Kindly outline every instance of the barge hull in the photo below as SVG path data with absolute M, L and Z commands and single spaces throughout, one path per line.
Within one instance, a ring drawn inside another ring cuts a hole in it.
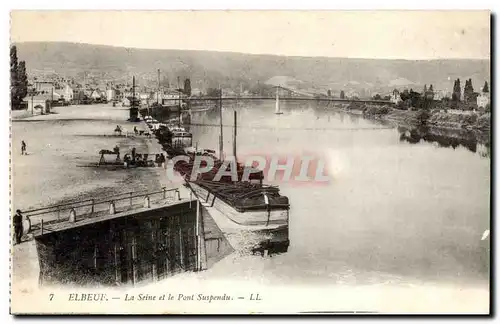
M 243 227 L 247 226 L 252 227 L 252 226 L 266 228 L 288 225 L 289 209 L 287 208 L 264 210 L 266 209 L 254 210 L 250 210 L 243 212 L 239 212 L 211 192 L 195 183 L 191 182 L 189 184 L 193 190 L 195 195 L 204 203 L 211 207 L 214 207 L 225 215 L 233 222 Z
M 234 250 L 242 254 L 252 254 L 259 253 L 264 254 L 266 250 L 271 254 L 283 253 L 287 252 L 289 244 L 288 210 L 275 210 L 271 211 L 271 221 L 267 224 L 267 211 L 252 211 L 241 213 L 237 212 L 230 206 L 203 188 L 190 182 L 191 189 L 201 202 L 202 207 L 212 218 Z M 259 221 L 249 221 L 245 222 L 241 220 L 248 217 L 253 214 L 254 219 L 262 219 Z M 239 217 L 240 222 L 235 222 L 232 218 Z

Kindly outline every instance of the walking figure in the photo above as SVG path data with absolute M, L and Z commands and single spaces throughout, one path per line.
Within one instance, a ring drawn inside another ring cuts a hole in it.
M 166 159 L 163 153 L 161 153 L 160 156 L 160 166 L 163 166 L 163 168 L 166 168 Z
M 131 155 L 132 153 L 132 161 L 135 162 L 136 158 L 136 150 L 134 146 L 132 149 Z
M 22 155 L 26 155 L 26 142 L 25 144 L 24 140 L 22 140 L 21 145 L 21 149 Z
M 120 159 L 120 151 L 118 146 L 116 145 L 113 149 L 113 151 L 117 156 L 116 160 L 119 161 Z
M 21 211 L 18 209 L 13 217 L 14 232 L 16 245 L 21 243 L 21 239 L 23 235 L 23 217 Z
M 114 131 L 116 131 L 114 132 L 121 136 L 122 132 L 122 130 L 120 126 L 118 125 L 117 125 Z

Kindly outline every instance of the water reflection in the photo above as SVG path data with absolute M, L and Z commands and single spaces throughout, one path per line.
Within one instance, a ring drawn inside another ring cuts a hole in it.
M 469 131 L 446 130 L 427 127 L 417 127 L 411 128 L 402 126 L 398 126 L 397 128 L 400 135 L 400 141 L 404 141 L 412 144 L 416 144 L 422 141 L 431 143 L 435 143 L 440 147 L 456 149 L 458 147 L 464 147 L 470 151 L 478 154 L 482 157 L 490 157 L 490 153 L 491 147 L 489 139 L 487 136 L 481 136 Z
M 252 154 L 273 155 L 324 155 L 333 179 L 327 186 L 313 184 L 301 185 L 290 182 L 279 182 L 280 191 L 291 199 L 293 211 L 289 233 L 292 244 L 288 253 L 265 261 L 259 258 L 231 261 L 231 266 L 212 269 L 211 275 L 223 278 L 245 276 L 246 279 L 272 283 L 314 282 L 323 283 L 340 282 L 349 277 L 358 284 L 362 282 L 386 282 L 389 276 L 393 282 L 414 282 L 421 280 L 460 282 L 487 282 L 489 275 L 488 242 L 480 240 L 482 234 L 489 225 L 489 180 L 490 170 L 488 161 L 477 156 L 488 141 L 469 139 L 462 144 L 458 137 L 423 129 L 399 129 L 351 115 L 333 107 L 322 107 L 313 103 L 282 102 L 282 115 L 275 115 L 274 102 L 245 101 L 240 103 L 238 110 L 237 152 L 241 156 Z M 193 142 L 198 142 L 198 147 L 217 149 L 219 144 L 220 126 L 220 112 L 216 107 L 205 112 L 193 114 Z M 223 137 L 224 149 L 230 152 L 232 146 L 234 106 L 223 104 Z M 435 149 L 425 141 L 432 142 L 447 148 Z M 419 145 L 398 144 L 398 136 L 403 140 Z M 452 150 L 453 146 L 463 146 L 469 148 Z M 457 139 L 446 144 L 449 137 Z

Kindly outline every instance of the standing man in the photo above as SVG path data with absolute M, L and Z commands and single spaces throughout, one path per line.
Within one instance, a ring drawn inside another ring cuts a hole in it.
M 25 155 L 26 153 L 26 142 L 25 144 L 24 140 L 22 140 L 21 145 L 21 149 L 22 155 Z
M 16 245 L 21 243 L 21 239 L 23 235 L 23 223 L 21 211 L 18 209 L 13 217 L 14 232 Z
M 132 149 L 131 155 L 132 153 L 132 160 L 135 164 L 136 153 L 136 149 L 134 146 Z

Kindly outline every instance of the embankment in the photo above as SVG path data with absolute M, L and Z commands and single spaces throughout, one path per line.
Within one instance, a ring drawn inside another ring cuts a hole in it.
M 361 113 L 366 118 L 388 123 L 399 126 L 403 126 L 418 127 L 423 126 L 439 128 L 452 129 L 459 131 L 464 130 L 472 131 L 484 134 L 489 134 L 491 125 L 491 113 L 479 113 L 466 111 L 462 112 L 448 112 L 437 110 L 399 110 L 387 105 L 374 105 L 359 103 L 353 103 L 344 110 L 351 113 Z

